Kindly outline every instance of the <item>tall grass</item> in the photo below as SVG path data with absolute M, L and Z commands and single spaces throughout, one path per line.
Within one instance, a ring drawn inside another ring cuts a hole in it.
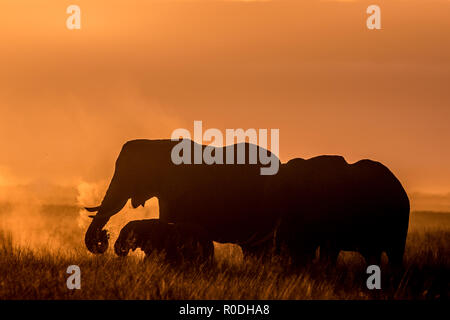
M 387 265 L 382 265 L 382 290 L 368 290 L 365 283 L 367 278 L 364 261 L 357 253 L 341 253 L 337 265 L 325 265 L 314 262 L 294 270 L 276 259 L 265 261 L 250 259 L 243 260 L 241 252 L 235 247 L 217 245 L 215 263 L 198 266 L 187 264 L 175 266 L 164 263 L 162 257 L 156 255 L 146 259 L 138 255 L 120 258 L 110 253 L 100 256 L 91 255 L 84 247 L 80 246 L 71 250 L 42 247 L 38 248 L 15 245 L 14 240 L 9 233 L 0 232 L 0 299 L 7 299 L 441 299 L 448 298 L 450 262 L 450 229 L 418 230 L 413 229 L 408 236 L 404 270 L 395 277 Z M 81 290 L 69 290 L 66 285 L 67 267 L 73 263 L 81 267 Z

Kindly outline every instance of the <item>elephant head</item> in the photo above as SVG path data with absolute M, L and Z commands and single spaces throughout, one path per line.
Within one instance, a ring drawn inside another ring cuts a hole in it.
M 108 236 L 107 231 L 103 229 L 111 217 L 119 212 L 131 197 L 131 204 L 135 208 L 140 205 L 144 206 L 146 201 L 154 196 L 158 196 L 160 191 L 164 189 L 168 183 L 163 180 L 169 180 L 170 176 L 162 179 L 163 175 L 167 172 L 166 168 L 172 164 L 170 160 L 170 151 L 175 142 L 168 140 L 135 140 L 126 143 L 123 147 L 116 162 L 114 175 L 103 200 L 100 206 L 85 208 L 90 212 L 97 212 L 96 215 L 91 216 L 93 219 L 85 235 L 85 243 L 88 250 L 95 254 L 102 254 L 108 249 Z
M 119 236 L 116 241 L 114 245 L 114 249 L 115 253 L 119 256 L 127 256 L 130 250 L 134 251 L 138 248 L 139 244 L 138 238 L 136 234 L 132 230 L 125 228 L 123 229 L 122 229 Z
M 133 207 L 143 206 L 148 199 L 156 196 L 159 201 L 159 218 L 165 223 L 193 222 L 204 228 L 219 242 L 233 242 L 249 237 L 249 233 L 255 233 L 248 228 L 249 224 L 258 231 L 265 230 L 271 223 L 273 211 L 270 205 L 265 204 L 264 187 L 270 176 L 260 174 L 261 164 L 250 164 L 250 150 L 254 149 L 250 143 L 237 144 L 217 149 L 213 153 L 234 156 L 234 164 L 198 164 L 194 162 L 196 152 L 190 152 L 190 162 L 177 163 L 172 157 L 174 150 L 177 152 L 178 141 L 164 140 L 135 140 L 125 143 L 117 159 L 113 177 L 103 200 L 99 206 L 85 209 L 91 212 L 97 212 L 85 235 L 85 244 L 89 251 L 96 254 L 104 253 L 108 247 L 108 234 L 103 228 L 112 216 L 118 213 L 130 199 Z M 182 140 L 193 150 L 206 151 L 206 146 L 199 145 L 189 140 Z M 243 164 L 238 164 L 238 155 L 242 145 L 246 158 Z M 189 161 L 189 153 L 183 149 L 182 154 Z

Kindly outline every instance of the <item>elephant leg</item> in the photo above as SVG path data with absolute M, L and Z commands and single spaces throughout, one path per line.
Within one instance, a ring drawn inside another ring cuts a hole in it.
M 290 255 L 293 267 L 300 267 L 308 265 L 315 259 L 316 254 L 317 246 L 313 246 L 309 247 L 305 247 L 291 248 L 290 251 Z
M 329 245 L 321 245 L 320 248 L 320 254 L 319 258 L 321 263 L 332 264 L 336 264 L 340 251 L 341 250 L 337 248 Z
M 403 242 L 398 245 L 387 249 L 386 252 L 387 255 L 389 260 L 389 264 L 394 268 L 396 269 L 400 269 L 403 265 L 403 258 L 405 249 L 405 245 L 404 242 Z
M 258 258 L 261 256 L 261 252 L 260 251 L 257 247 L 245 246 L 241 246 L 242 251 L 244 258 L 245 259 Z
M 204 260 L 205 260 L 209 263 L 210 263 L 214 262 L 215 251 L 213 242 L 212 241 L 208 241 L 208 242 L 204 244 L 203 249 L 203 254 Z
M 393 287 L 397 287 L 400 283 L 403 277 L 405 271 L 403 265 L 403 259 L 405 248 L 404 241 L 399 243 L 399 245 L 386 249 L 386 253 L 388 257 L 389 265 L 389 269 L 391 273 L 391 279 Z
M 360 252 L 363 256 L 366 262 L 366 265 L 376 265 L 380 266 L 381 262 L 381 256 L 382 250 L 373 248 L 364 248 L 366 249 L 362 249 Z

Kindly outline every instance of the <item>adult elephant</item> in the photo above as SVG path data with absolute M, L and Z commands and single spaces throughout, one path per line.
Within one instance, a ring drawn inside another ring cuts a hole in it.
M 274 194 L 279 197 L 278 201 L 283 217 L 277 233 L 277 241 L 278 249 L 285 248 L 292 257 L 298 261 L 313 257 L 319 245 L 321 258 L 331 259 L 335 260 L 341 250 L 358 251 L 363 255 L 368 263 L 379 263 L 382 251 L 387 254 L 393 265 L 401 265 L 404 251 L 408 227 L 410 206 L 408 197 L 400 182 L 388 168 L 378 162 L 367 160 L 362 160 L 349 165 L 342 156 L 319 156 L 308 160 L 294 159 L 281 166 L 273 186 Z
M 148 199 L 156 196 L 159 201 L 160 219 L 165 222 L 196 223 L 205 230 L 212 241 L 242 244 L 244 253 L 252 251 L 253 243 L 265 237 L 273 231 L 276 219 L 268 192 L 268 183 L 272 176 L 260 174 L 264 166 L 250 156 L 255 154 L 260 157 L 264 154 L 270 157 L 279 166 L 279 159 L 265 149 L 246 143 L 219 148 L 199 145 L 189 140 L 183 140 L 192 151 L 190 155 L 182 153 L 182 157 L 186 158 L 193 164 L 175 164 L 172 158 L 172 152 L 179 141 L 163 140 L 133 140 L 124 144 L 116 162 L 115 171 L 104 198 L 98 207 L 85 208 L 89 211 L 96 213 L 85 235 L 85 244 L 91 253 L 104 253 L 109 245 L 107 231 L 103 229 L 110 217 L 118 213 L 130 199 L 133 207 L 143 206 Z M 207 147 L 209 153 L 215 156 L 230 156 L 234 164 L 194 164 L 195 150 L 204 152 Z M 245 163 L 238 165 L 238 160 Z M 244 152 L 244 157 L 239 157 Z

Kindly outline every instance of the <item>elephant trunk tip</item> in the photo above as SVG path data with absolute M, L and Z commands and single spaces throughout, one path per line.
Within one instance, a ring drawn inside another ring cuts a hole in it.
M 87 248 L 91 253 L 98 254 L 103 254 L 107 249 L 109 244 L 108 243 L 108 238 L 109 238 L 108 234 L 106 230 L 102 230 L 98 228 L 93 228 L 92 225 L 91 225 L 86 232 L 85 237 L 85 244 Z

